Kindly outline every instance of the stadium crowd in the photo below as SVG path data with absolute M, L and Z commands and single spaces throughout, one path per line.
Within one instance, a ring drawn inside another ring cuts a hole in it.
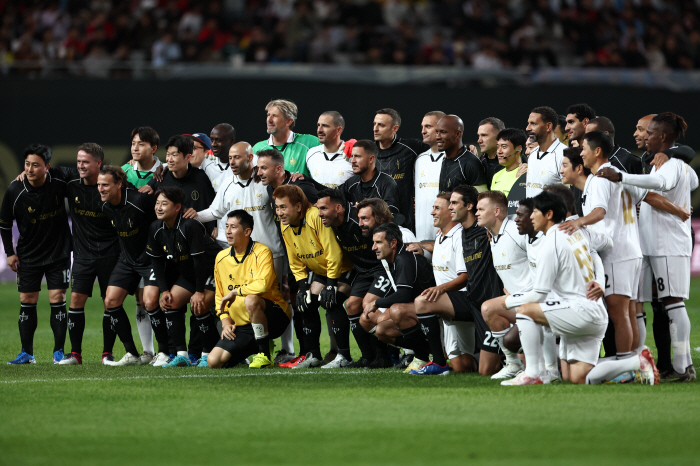
M 538 106 L 509 128 L 497 117 L 487 117 L 469 131 L 458 116 L 429 110 L 420 123 L 422 139 L 409 138 L 396 109 L 379 109 L 372 122 L 373 140 L 344 137 L 345 118 L 335 110 L 319 115 L 316 135 L 294 133 L 299 108 L 292 101 L 276 99 L 265 106 L 268 138 L 253 145 L 239 140 L 231 123 L 219 123 L 211 131 L 172 136 L 164 144 L 153 127 L 136 127 L 131 133 L 131 161 L 122 167 L 106 165 L 100 145 L 86 142 L 77 149 L 77 168 L 51 168 L 51 148 L 35 143 L 25 149 L 25 171 L 9 186 L 0 209 L 0 235 L 20 293 L 19 331 L 22 350 L 10 364 L 35 364 L 33 345 L 40 287 L 44 276 L 48 283 L 55 365 L 81 365 L 86 305 L 97 279 L 104 303 L 102 364 L 113 366 L 151 364 L 156 367 L 286 367 L 291 369 L 400 368 L 415 376 L 477 371 L 508 385 L 544 384 L 563 380 L 590 384 L 695 380 L 690 350 L 690 323 L 684 302 L 689 298 L 691 253 L 690 196 L 699 179 L 689 164 L 695 151 L 677 143 L 688 127 L 683 118 L 667 111 L 622 123 L 644 155 L 640 158 L 622 147 L 613 122 L 586 104 L 570 105 L 561 116 L 551 107 Z M 136 321 L 142 350 L 138 351 L 124 303 L 127 294 L 137 295 Z M 646 346 L 646 302 L 651 303 L 658 363 Z M 476 130 L 479 147 L 463 145 L 464 132 Z M 117 361 L 112 354 L 118 336 L 127 353 Z M 354 360 L 350 352 L 351 333 L 362 355 Z M 14 221 L 21 235 L 15 249 L 11 236 Z M 320 349 L 324 328 L 330 336 L 330 348 Z M 70 308 L 66 307 L 66 291 L 70 286 Z M 319 307 L 325 308 L 326 322 L 321 321 Z M 67 335 L 72 351 L 63 352 Z M 188 303 L 190 336 L 186 338 Z M 281 349 L 273 356 L 277 338 Z
M 155 68 L 170 64 L 206 62 L 380 64 L 466 66 L 484 70 L 570 66 L 663 69 L 695 69 L 700 67 L 699 2 L 668 0 L 536 0 L 522 1 L 498 0 L 437 1 L 379 0 L 284 0 L 228 1 L 166 0 L 114 1 L 104 0 L 50 1 L 36 2 L 0 2 L 0 68 L 4 73 L 27 74 L 49 67 L 95 77 L 127 77 L 133 64 L 150 62 Z

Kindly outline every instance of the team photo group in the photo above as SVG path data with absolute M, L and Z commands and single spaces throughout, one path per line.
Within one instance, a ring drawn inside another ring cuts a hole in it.
M 231 123 L 219 123 L 209 131 L 189 127 L 165 140 L 148 125 L 131 131 L 131 160 L 122 166 L 108 164 L 98 140 L 77 147 L 77 165 L 53 167 L 51 147 L 36 142 L 24 150 L 24 170 L 7 188 L 0 210 L 0 233 L 10 269 L 17 273 L 19 354 L 7 364 L 19 365 L 51 360 L 59 366 L 100 360 L 100 355 L 83 353 L 87 300 L 103 299 L 101 364 L 112 366 L 227 368 L 244 365 L 254 370 L 273 367 L 301 370 L 394 368 L 412 375 L 447 375 L 451 372 L 475 372 L 509 386 L 570 382 L 576 384 L 690 382 L 696 378 L 690 343 L 691 325 L 684 302 L 689 299 L 692 251 L 691 192 L 699 186 L 697 173 L 690 167 L 695 151 L 680 143 L 688 127 L 683 117 L 670 112 L 631 116 L 629 121 L 612 121 L 584 103 L 559 110 L 544 105 L 504 120 L 486 114 L 476 128 L 465 128 L 460 116 L 429 110 L 420 121 L 402 122 L 399 112 L 388 107 L 376 111 L 373 121 L 353 122 L 353 127 L 373 128 L 373 139 L 354 139 L 344 134 L 345 120 L 337 110 L 318 115 L 316 135 L 295 133 L 298 111 L 296 103 L 278 98 L 259 110 L 266 120 L 268 138 L 254 144 L 242 141 Z M 54 355 L 34 353 L 34 338 L 39 322 L 37 307 L 43 280 L 47 286 Z M 654 316 L 648 338 L 644 302 Z M 117 337 L 125 349 L 123 357 L 113 357 Z M 128 294 L 136 297 L 136 308 L 124 309 Z M 465 138 L 478 138 L 477 146 L 465 145 Z M 653 337 L 656 355 L 644 344 Z M 636 156 L 622 146 L 634 142 Z M 351 337 L 359 349 L 351 355 Z M 140 341 L 131 334 L 134 321 Z

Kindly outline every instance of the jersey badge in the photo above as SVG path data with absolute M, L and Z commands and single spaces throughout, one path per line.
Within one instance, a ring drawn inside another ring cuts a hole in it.
M 237 205 L 241 205 L 241 203 L 238 198 L 237 200 L 236 198 L 235 203 Z
M 191 192 L 191 196 L 192 200 L 198 200 L 200 195 L 199 195 L 198 191 L 195 190 Z
M 127 219 L 127 222 L 130 228 L 133 228 L 133 223 L 132 219 L 128 218 L 130 219 Z
M 33 209 L 30 205 L 28 208 L 28 212 L 31 213 L 35 212 L 36 210 L 37 209 Z
M 75 198 L 75 203 L 78 204 L 80 203 L 79 198 L 77 195 Z
M 317 246 L 313 239 L 310 239 L 310 243 L 313 247 L 317 247 Z

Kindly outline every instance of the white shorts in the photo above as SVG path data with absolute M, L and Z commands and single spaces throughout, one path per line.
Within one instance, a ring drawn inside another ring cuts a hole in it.
M 689 299 L 690 277 L 690 256 L 648 256 L 649 261 L 654 277 L 657 293 L 659 299 L 667 297 L 681 298 L 685 300 Z
M 444 346 L 448 359 L 465 354 L 474 355 L 475 347 L 475 323 L 460 321 L 455 322 L 443 321 L 443 338 Z
M 644 256 L 641 269 L 639 280 L 638 294 L 637 301 L 645 303 L 648 302 L 652 302 L 652 290 L 653 274 L 649 260 L 649 256 Z
M 614 295 L 618 295 L 629 296 L 632 300 L 637 300 L 638 282 L 638 278 L 640 274 L 642 258 L 613 262 L 603 261 L 605 274 L 605 296 Z
M 553 333 L 561 337 L 559 351 L 560 359 L 570 362 L 579 361 L 595 365 L 598 360 L 601 345 L 607 326 L 607 314 L 601 304 L 583 299 L 577 301 L 558 299 L 539 303 Z

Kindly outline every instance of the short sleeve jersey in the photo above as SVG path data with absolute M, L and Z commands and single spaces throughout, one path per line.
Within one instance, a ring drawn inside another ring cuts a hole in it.
M 221 163 L 218 159 L 214 160 L 208 159 L 205 158 L 200 168 L 208 177 L 215 193 L 223 186 L 225 185 L 228 179 L 232 176 L 232 172 L 228 163 Z
M 345 198 L 354 205 L 367 198 L 379 198 L 385 201 L 394 213 L 399 212 L 406 216 L 409 215 L 400 210 L 401 203 L 398 186 L 392 177 L 385 173 L 376 170 L 374 176 L 367 182 L 362 181 L 360 175 L 354 175 L 342 184 L 339 189 Z
M 456 187 L 461 185 L 478 186 L 485 186 L 487 183 L 486 174 L 483 166 L 477 156 L 470 152 L 466 146 L 462 150 L 454 159 L 443 158 L 440 174 L 439 189 L 440 193 L 453 191 Z
M 120 260 L 132 266 L 150 266 L 150 257 L 145 253 L 151 224 L 156 220 L 154 196 L 138 192 L 130 188 L 124 188 L 121 201 L 118 205 L 112 205 L 109 201 L 102 202 L 102 211 L 106 214 L 116 231 L 119 239 L 121 249 Z
M 431 214 L 434 202 L 439 192 L 440 172 L 444 152 L 433 153 L 432 150 L 427 150 L 419 155 L 416 161 L 414 178 L 415 182 L 415 226 L 417 239 L 425 240 L 434 238 L 436 231 Z
M 531 288 L 531 283 L 530 270 L 527 258 L 527 235 L 520 235 L 514 220 L 510 217 L 506 217 L 502 223 L 499 232 L 491 237 L 491 248 L 494 267 L 509 294 L 513 294 L 517 292 L 529 291 Z
M 491 189 L 495 191 L 502 191 L 507 198 L 512 187 L 519 178 L 517 175 L 518 171 L 517 167 L 509 171 L 504 169 L 499 171 L 494 174 L 491 185 Z
M 395 256 L 393 264 L 385 264 L 385 270 L 391 277 L 395 286 L 398 288 L 402 287 L 411 289 L 413 298 L 418 297 L 425 289 L 436 286 L 436 282 L 430 264 L 425 257 L 406 250 L 405 245 L 402 246 Z
M 358 222 L 357 209 L 348 203 L 345 207 L 345 215 L 342 225 L 331 227 L 339 244 L 352 263 L 356 271 L 363 273 L 374 273 L 382 270 L 382 266 L 376 255 L 372 250 L 373 242 L 372 238 L 368 236 L 364 236 Z
M 344 182 L 353 175 L 352 166 L 342 149 L 334 153 L 325 153 L 323 145 L 319 145 L 310 149 L 306 156 L 306 166 L 311 175 L 314 180 L 328 188 L 336 189 Z
M 462 232 L 462 253 L 468 275 L 467 290 L 470 299 L 479 306 L 487 300 L 503 295 L 503 285 L 494 267 L 490 244 L 485 228 L 478 226 L 476 220 L 473 225 Z
M 528 157 L 528 166 L 526 192 L 526 197 L 533 197 L 540 193 L 546 185 L 553 184 L 561 184 L 561 179 L 560 170 L 562 165 L 563 157 L 563 152 L 566 146 L 557 139 L 552 144 L 547 151 L 543 152 L 539 147 L 535 148 Z
M 457 224 L 451 228 L 447 234 L 443 235 L 441 231 L 437 232 L 433 251 L 432 264 L 436 285 L 442 285 L 456 279 L 460 273 L 466 273 L 467 271 L 465 263 L 462 256 L 462 238 L 463 228 L 461 224 Z M 462 290 L 466 290 L 465 286 Z

